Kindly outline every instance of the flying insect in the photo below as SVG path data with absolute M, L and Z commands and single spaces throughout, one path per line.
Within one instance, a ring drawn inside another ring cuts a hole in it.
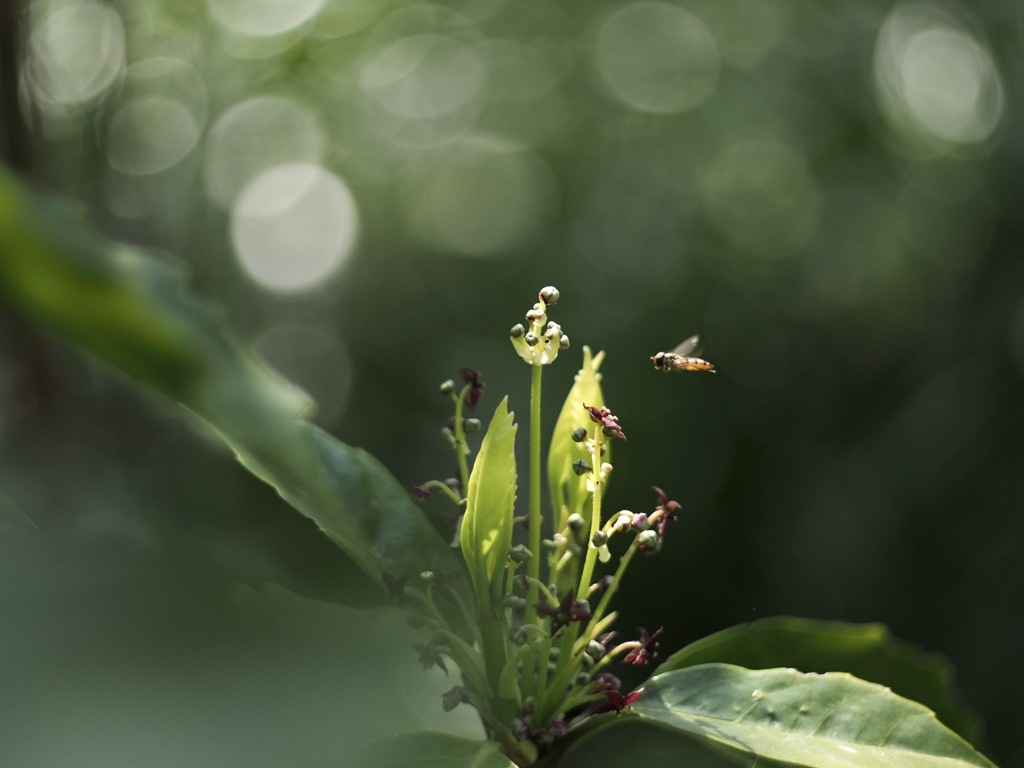
M 663 372 L 674 371 L 700 371 L 715 372 L 714 366 L 709 362 L 698 357 L 691 356 L 699 341 L 699 335 L 694 335 L 684 341 L 670 352 L 659 352 L 650 358 L 656 369 Z

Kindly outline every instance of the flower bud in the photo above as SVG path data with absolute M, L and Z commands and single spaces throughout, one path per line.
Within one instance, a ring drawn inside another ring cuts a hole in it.
M 525 337 L 525 341 L 528 345 L 532 347 L 538 344 L 539 340 L 536 334 L 532 331 L 526 333 Z
M 573 532 L 580 532 L 586 524 L 585 520 L 579 513 L 574 513 L 567 518 L 567 525 Z
M 454 392 L 455 384 L 453 380 L 450 379 L 443 382 L 440 386 L 440 393 L 446 395 Z
M 447 692 L 442 697 L 442 703 L 444 711 L 451 711 L 457 706 L 464 701 L 464 693 L 461 687 L 456 686 Z
M 660 544 L 658 535 L 656 530 L 651 529 L 642 531 L 638 536 L 637 541 L 638 547 L 641 551 L 648 552 L 652 552 L 658 549 Z
M 559 291 L 553 286 L 547 286 L 542 288 L 539 294 L 539 297 L 542 302 L 548 306 L 556 304 L 560 297 Z
M 481 429 L 481 421 L 476 418 L 469 418 L 464 420 L 464 430 L 466 434 L 473 434 L 479 432 Z
M 582 427 L 580 427 L 573 432 L 571 436 L 573 441 L 578 443 L 583 441 L 587 437 L 588 433 L 586 429 Z
M 517 324 L 511 328 L 510 332 L 510 336 L 514 339 L 522 337 L 525 332 L 525 327 L 521 324 Z
M 509 631 L 509 639 L 516 645 L 525 645 L 528 641 L 528 635 L 525 629 L 520 626 L 512 626 Z
M 521 564 L 529 561 L 532 557 L 532 553 L 526 546 L 519 544 L 512 548 L 509 553 L 510 559 L 517 564 Z
M 512 584 L 514 593 L 519 596 L 525 595 L 529 588 L 529 577 L 525 574 L 519 574 L 513 578 Z
M 574 471 L 579 477 L 588 473 L 593 469 L 585 459 L 580 458 L 573 462 L 572 467 Z
M 559 340 L 559 349 L 564 350 L 568 349 L 570 345 L 570 341 L 568 335 L 562 335 Z
M 591 539 L 592 546 L 601 547 L 607 544 L 609 537 L 607 533 L 603 530 L 598 530 L 593 535 Z

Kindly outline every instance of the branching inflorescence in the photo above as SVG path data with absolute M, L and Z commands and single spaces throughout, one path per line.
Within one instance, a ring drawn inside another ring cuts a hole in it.
M 644 664 L 654 656 L 661 632 L 640 628 L 636 639 L 617 642 L 611 601 L 634 555 L 657 553 L 680 506 L 657 487 L 651 511 L 601 513 L 613 442 L 627 439 L 617 417 L 604 405 L 598 370 L 603 358 L 584 347 L 583 362 L 558 419 L 548 451 L 549 516 L 543 515 L 540 416 L 542 372 L 570 345 L 567 337 L 547 313 L 560 297 L 556 288 L 546 287 L 521 323 L 511 328 L 511 343 L 532 371 L 527 511 L 522 517 L 515 517 L 517 478 L 514 444 L 517 427 L 504 399 L 496 410 L 471 467 L 467 436 L 480 429 L 480 422 L 463 414 L 476 409 L 484 386 L 479 373 L 463 367 L 461 388 L 447 380 L 440 391 L 452 399 L 455 414 L 441 435 L 455 450 L 459 476 L 445 481 L 430 481 L 414 489 L 413 496 L 422 501 L 437 489 L 458 509 L 455 545 L 460 546 L 471 578 L 476 601 L 467 606 L 437 573 L 427 572 L 414 579 L 384 575 L 392 594 L 413 610 L 414 622 L 430 629 L 430 641 L 416 646 L 425 669 L 436 665 L 447 672 L 449 659 L 460 670 L 461 682 L 443 697 L 446 710 L 466 702 L 477 708 L 489 734 L 518 765 L 529 765 L 558 737 L 599 714 L 624 710 L 640 696 L 640 691 L 626 692 L 610 669 L 611 663 Z M 527 543 L 514 543 L 514 521 L 527 526 Z M 610 544 L 614 538 L 629 540 L 616 562 Z

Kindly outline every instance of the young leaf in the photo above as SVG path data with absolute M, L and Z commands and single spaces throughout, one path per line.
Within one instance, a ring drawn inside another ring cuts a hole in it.
M 187 291 L 181 268 L 138 249 L 104 240 L 88 227 L 80 212 L 21 186 L 10 173 L 0 168 L 0 294 L 25 315 L 50 327 L 191 410 L 215 430 L 250 470 L 278 490 L 282 497 L 311 519 L 377 581 L 386 570 L 400 576 L 434 568 L 448 574 L 461 573 L 461 563 L 398 483 L 374 458 L 331 437 L 304 420 L 312 405 L 306 395 L 267 368 L 226 326 L 222 311 L 195 298 Z
M 586 478 L 575 474 L 572 463 L 583 455 L 571 438 L 572 433 L 579 428 L 590 430 L 596 428 L 584 409 L 584 404 L 604 408 L 603 397 L 598 370 L 604 357 L 603 351 L 592 357 L 590 347 L 583 346 L 583 366 L 577 374 L 559 415 L 553 432 L 548 459 L 548 479 L 555 519 L 554 530 L 559 531 L 565 527 L 566 519 L 575 512 L 588 520 L 590 511 L 586 502 L 589 495 L 586 489 Z M 604 459 L 610 461 L 610 445 Z
M 468 482 L 466 511 L 462 521 L 460 537 L 462 551 L 472 577 L 481 609 L 486 608 L 489 600 L 498 600 L 511 543 L 516 487 L 515 438 L 517 427 L 513 420 L 514 415 L 507 410 L 507 396 L 498 405 L 483 439 Z
M 740 752 L 809 768 L 994 768 L 992 763 L 938 721 L 929 709 L 894 694 L 887 688 L 858 679 L 846 673 L 806 674 L 790 669 L 751 670 L 724 664 L 707 664 L 657 675 L 645 685 L 642 697 L 632 706 L 638 715 Z
M 888 686 L 901 696 L 918 702 L 933 710 L 942 722 L 972 744 L 979 745 L 981 734 L 980 720 L 955 696 L 953 668 L 946 660 L 893 637 L 885 626 L 877 623 L 853 624 L 789 617 L 773 617 L 720 631 L 696 641 L 673 654 L 655 670 L 655 674 L 707 663 L 726 663 L 753 669 L 792 667 L 805 672 L 825 672 L 842 670 L 862 679 Z

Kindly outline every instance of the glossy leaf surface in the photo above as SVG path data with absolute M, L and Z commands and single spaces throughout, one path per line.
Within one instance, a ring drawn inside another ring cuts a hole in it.
M 740 752 L 811 768 L 886 768 L 893 765 L 909 768 L 992 768 L 992 763 L 938 721 L 929 709 L 893 694 L 889 689 L 842 673 L 808 674 L 789 669 L 751 670 L 725 664 L 708 664 L 656 675 L 644 688 L 644 694 L 633 708 L 639 715 Z
M 977 717 L 957 700 L 953 686 L 954 671 L 946 659 L 896 639 L 882 623 L 852 624 L 791 617 L 773 617 L 726 629 L 700 639 L 671 655 L 654 673 L 660 673 L 706 663 L 726 663 L 753 669 L 792 667 L 804 672 L 845 671 L 859 678 L 887 686 L 903 697 L 916 701 L 933 710 L 942 722 L 967 740 L 977 745 L 981 730 Z

